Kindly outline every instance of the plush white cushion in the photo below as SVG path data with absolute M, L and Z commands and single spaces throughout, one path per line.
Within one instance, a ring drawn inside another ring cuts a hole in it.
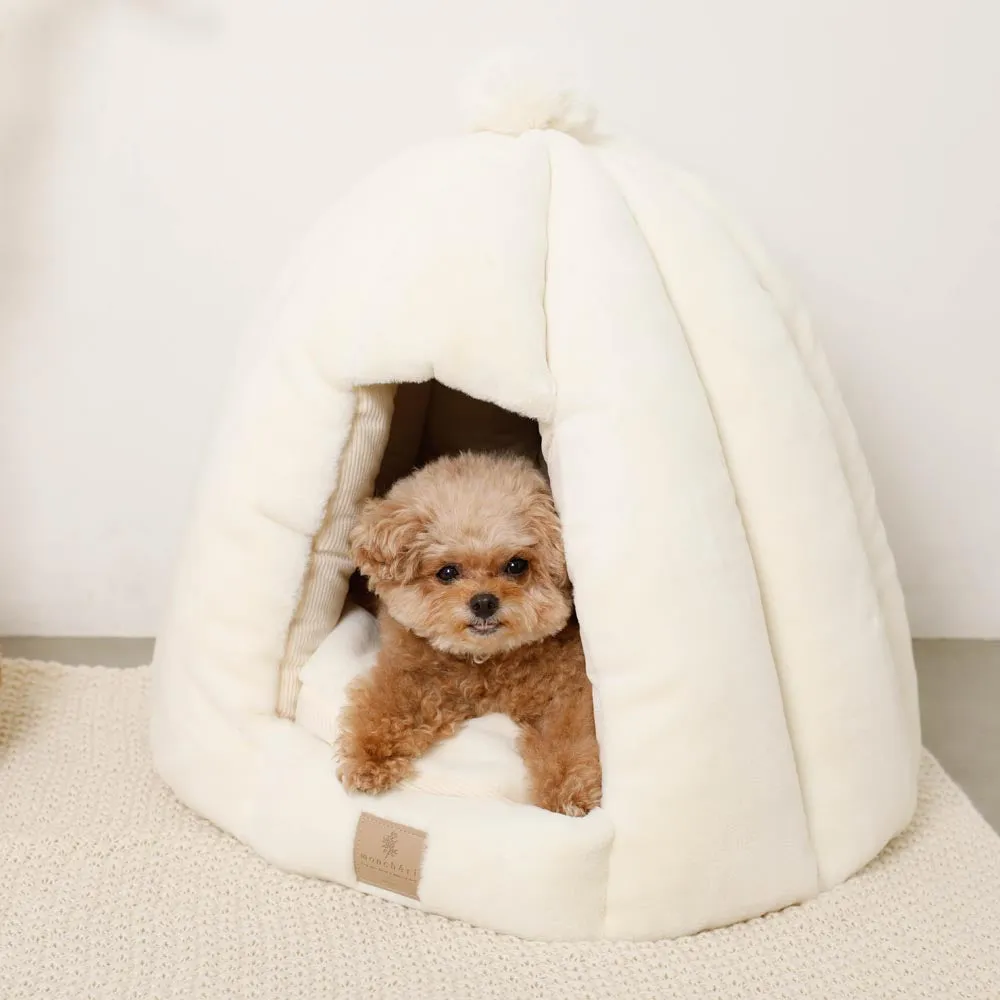
M 615 141 L 593 138 L 589 113 L 562 90 L 528 100 L 514 86 L 493 131 L 427 144 L 379 169 L 333 209 L 298 260 L 259 341 L 258 361 L 232 407 L 194 516 L 154 664 L 153 747 L 157 767 L 182 799 L 283 867 L 391 896 L 356 879 L 351 848 L 362 809 L 427 833 L 419 899 L 398 901 L 525 936 L 651 938 L 696 932 L 807 899 L 856 872 L 907 824 L 914 808 L 920 748 L 914 674 L 901 592 L 857 439 L 805 315 L 763 252 L 693 179 Z M 414 780 L 380 798 L 348 795 L 336 780 L 332 746 L 346 683 L 370 664 L 378 640 L 370 616 L 343 603 L 349 569 L 342 549 L 351 506 L 373 488 L 385 444 L 393 393 L 365 387 L 432 380 L 536 421 L 560 514 L 595 701 L 604 781 L 603 807 L 582 820 L 553 815 L 526 804 L 524 776 L 509 719 L 481 719 L 422 760 Z

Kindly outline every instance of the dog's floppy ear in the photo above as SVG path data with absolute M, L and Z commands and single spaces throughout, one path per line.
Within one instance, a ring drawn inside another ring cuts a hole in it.
M 412 579 L 419 567 L 420 555 L 417 546 L 426 528 L 426 521 L 411 504 L 389 499 L 369 499 L 361 508 L 358 519 L 350 535 L 351 554 L 355 564 L 376 590 L 378 584 L 392 581 L 405 582 Z
M 540 557 L 556 585 L 563 588 L 569 587 L 569 580 L 563 545 L 561 525 L 552 496 L 548 489 L 542 486 L 533 493 L 526 515 L 528 527 L 536 536 L 538 540 L 535 546 L 536 557 Z

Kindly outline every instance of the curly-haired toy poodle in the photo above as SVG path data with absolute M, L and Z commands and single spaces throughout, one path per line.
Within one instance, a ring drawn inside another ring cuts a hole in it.
M 440 459 L 395 484 L 385 498 L 368 501 L 350 538 L 354 560 L 378 597 L 382 644 L 376 666 L 353 685 L 341 721 L 338 774 L 346 788 L 372 793 L 385 791 L 412 774 L 415 759 L 474 717 L 496 712 L 508 715 L 522 728 L 518 747 L 529 773 L 532 801 L 542 808 L 578 817 L 601 804 L 601 775 L 591 692 L 577 623 L 572 620 L 572 603 L 558 517 L 545 478 L 528 460 L 495 455 L 465 454 Z

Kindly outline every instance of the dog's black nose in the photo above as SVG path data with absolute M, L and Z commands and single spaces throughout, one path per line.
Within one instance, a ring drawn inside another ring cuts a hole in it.
M 499 606 L 499 599 L 493 594 L 484 592 L 475 595 L 470 599 L 469 604 L 470 608 L 475 615 L 482 619 L 488 619 L 495 614 Z

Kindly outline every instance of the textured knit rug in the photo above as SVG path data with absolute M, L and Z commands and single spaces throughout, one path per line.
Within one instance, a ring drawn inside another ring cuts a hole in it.
M 7 661 L 0 686 L 0 999 L 20 998 L 184 998 L 407 998 L 741 998 L 907 998 L 1000 998 L 1000 841 L 930 756 L 925 761 L 918 814 L 912 828 L 854 880 L 814 901 L 756 921 L 680 940 L 645 944 L 541 944 L 497 935 L 390 904 L 334 885 L 284 874 L 178 804 L 152 771 L 146 745 L 147 669 L 125 671 Z

